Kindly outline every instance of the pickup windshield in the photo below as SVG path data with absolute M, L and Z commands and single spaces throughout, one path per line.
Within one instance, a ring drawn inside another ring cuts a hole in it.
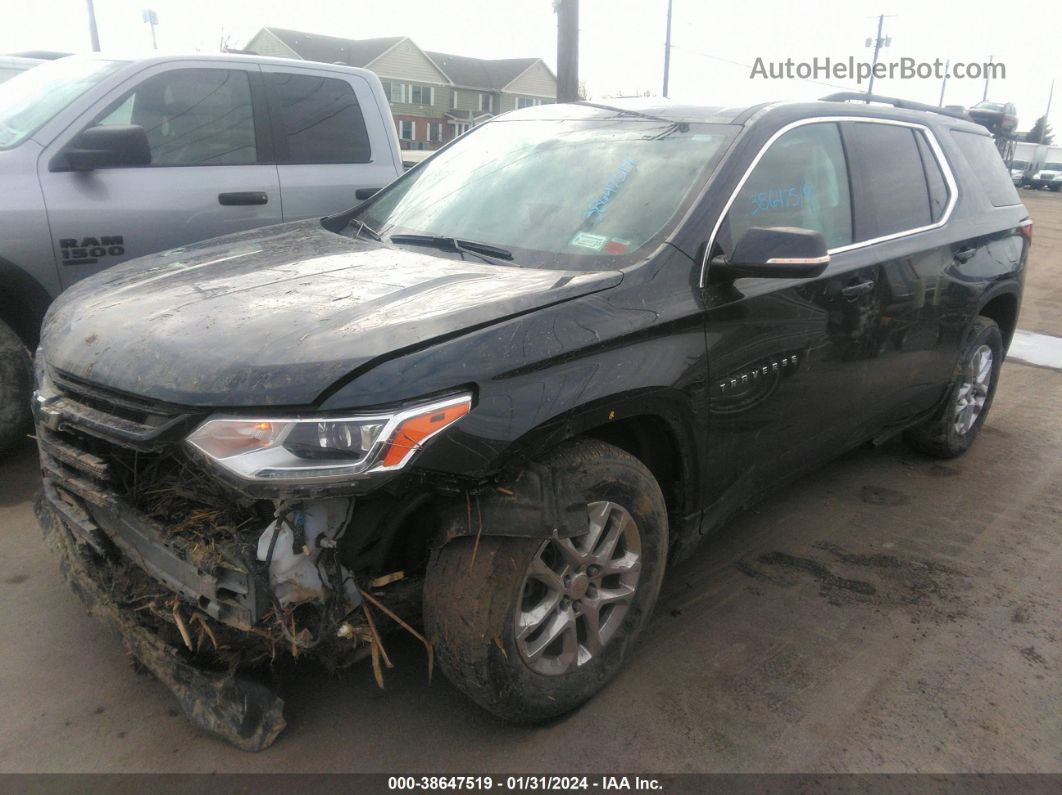
M 110 61 L 91 58 L 69 57 L 39 65 L 14 77 L 0 85 L 0 149 L 11 149 L 31 136 L 65 107 L 122 65 L 121 61 Z
M 618 115 L 610 118 L 501 120 L 482 125 L 414 169 L 368 202 L 356 219 L 399 246 L 409 233 L 491 245 L 511 252 L 517 264 L 588 268 L 611 268 L 661 240 L 671 230 L 720 159 L 736 128 L 728 125 L 674 123 L 664 119 Z

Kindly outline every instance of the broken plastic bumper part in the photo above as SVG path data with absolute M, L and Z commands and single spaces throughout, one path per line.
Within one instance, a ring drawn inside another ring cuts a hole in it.
M 195 725 L 228 741 L 242 750 L 259 751 L 271 745 L 286 725 L 283 715 L 283 701 L 267 687 L 246 678 L 234 670 L 218 672 L 197 666 L 183 659 L 178 649 L 166 643 L 139 622 L 134 612 L 119 606 L 108 594 L 102 584 L 93 557 L 92 543 L 85 537 L 85 532 L 99 529 L 74 520 L 87 518 L 83 511 L 61 500 L 53 487 L 38 496 L 35 509 L 46 538 L 60 556 L 62 570 L 72 589 L 93 614 L 112 627 L 121 637 L 130 654 L 173 692 L 186 718 Z

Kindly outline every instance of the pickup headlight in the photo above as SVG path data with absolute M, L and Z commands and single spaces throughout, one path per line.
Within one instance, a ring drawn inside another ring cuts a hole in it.
M 244 480 L 255 481 L 320 481 L 339 480 L 367 473 L 400 470 L 426 441 L 467 414 L 471 407 L 471 396 L 467 394 L 408 407 L 391 413 L 343 417 L 252 418 L 215 416 L 207 420 L 191 433 L 186 442 L 218 465 Z

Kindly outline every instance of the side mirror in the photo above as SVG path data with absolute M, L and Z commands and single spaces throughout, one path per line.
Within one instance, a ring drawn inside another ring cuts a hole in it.
M 88 171 L 100 168 L 114 167 L 147 166 L 151 164 L 151 153 L 147 135 L 143 127 L 136 125 L 108 125 L 89 127 L 81 132 L 50 164 L 50 171 Z
M 717 257 L 711 261 L 709 269 L 710 279 L 715 282 L 733 281 L 738 278 L 810 278 L 820 275 L 831 261 L 823 236 L 817 231 L 792 227 L 750 227 L 738 242 L 731 257 L 727 260 Z

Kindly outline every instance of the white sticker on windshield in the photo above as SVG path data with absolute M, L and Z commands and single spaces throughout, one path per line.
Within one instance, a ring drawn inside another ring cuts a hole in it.
M 569 245 L 582 247 L 594 250 L 601 250 L 608 239 L 607 237 L 583 232 L 578 232 L 571 241 Z

